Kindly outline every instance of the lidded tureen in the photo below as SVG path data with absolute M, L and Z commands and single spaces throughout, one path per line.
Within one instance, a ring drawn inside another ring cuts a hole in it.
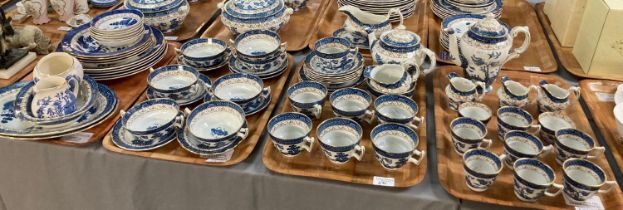
M 124 6 L 129 9 L 135 9 L 141 11 L 144 15 L 144 20 L 146 24 L 156 28 L 164 32 L 169 32 L 174 31 L 180 28 L 189 12 L 190 7 L 187 0 L 125 0 Z
M 239 34 L 250 30 L 259 29 L 265 29 L 275 31 L 279 30 L 284 25 L 288 22 L 293 11 L 294 10 L 285 6 L 284 0 L 231 0 L 224 3 L 221 3 L 217 6 L 222 9 L 221 20 L 233 33 Z
M 528 48 L 531 39 L 528 27 L 524 26 L 519 26 L 515 27 L 510 30 L 506 24 L 502 23 L 496 19 L 494 14 L 488 13 L 486 17 L 475 24 L 464 34 L 460 38 L 455 34 L 450 34 L 450 51 L 453 62 L 465 69 L 465 75 L 472 80 L 484 82 L 489 92 L 492 88 L 491 85 L 497 76 L 502 66 L 509 61 L 516 58 Z M 522 45 L 518 48 L 512 49 L 514 39 L 520 33 L 524 33 L 525 37 Z

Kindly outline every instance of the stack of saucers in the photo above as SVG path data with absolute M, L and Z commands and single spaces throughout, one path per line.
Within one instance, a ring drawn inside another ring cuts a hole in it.
M 372 13 L 378 15 L 387 15 L 390 9 L 395 8 L 399 8 L 405 19 L 413 15 L 416 8 L 416 0 L 382 0 L 384 1 L 376 0 L 338 0 L 337 2 L 340 7 L 345 5 L 349 5 L 354 6 L 364 11 Z M 391 22 L 401 21 L 400 20 L 399 14 L 391 14 L 390 19 Z
M 144 30 L 143 24 L 143 13 L 137 10 L 119 9 L 121 10 L 114 10 L 102 13 L 96 17 L 91 21 L 89 31 L 92 38 L 99 43 L 108 47 L 121 47 L 133 44 L 139 41 Z
M 37 94 L 44 94 L 34 92 L 35 81 L 18 83 L 0 89 L 0 104 L 6 104 L 0 112 L 3 113 L 0 119 L 0 137 L 11 139 L 30 140 L 49 139 L 69 135 L 83 131 L 97 125 L 112 115 L 118 103 L 117 97 L 113 91 L 104 85 L 96 83 L 93 79 L 85 75 L 79 86 L 78 92 L 75 97 L 75 109 L 65 114 L 60 114 L 52 116 L 42 116 L 41 113 L 33 113 L 34 101 L 41 96 L 34 97 Z
M 160 31 L 143 24 L 136 26 L 141 29 L 136 42 L 118 47 L 110 47 L 96 41 L 90 32 L 90 24 L 84 24 L 68 32 L 59 45 L 59 51 L 63 51 L 68 53 L 77 58 L 82 64 L 84 68 L 84 72 L 96 80 L 109 80 L 127 77 L 142 72 L 160 61 L 164 56 L 167 49 L 167 45 L 163 35 Z M 108 20 L 107 23 L 124 22 L 124 16 L 121 16 L 114 20 Z
M 254 75 L 264 79 L 273 78 L 282 74 L 286 69 L 288 65 L 288 59 L 285 42 L 282 45 L 280 35 L 273 31 L 260 29 L 258 30 L 251 30 L 238 35 L 234 41 L 235 51 L 233 59 L 229 59 L 229 69 L 235 73 L 242 73 Z
M 198 38 L 186 42 L 182 45 L 180 50 L 176 50 L 178 54 L 178 63 L 181 64 L 191 66 L 202 72 L 218 69 L 227 64 L 230 58 L 231 50 L 226 42 L 215 38 Z
M 363 82 L 363 74 L 364 60 L 362 54 L 358 52 L 357 48 L 352 48 L 352 44 L 347 40 L 343 38 L 333 37 L 329 37 L 318 40 L 315 44 L 315 50 L 306 56 L 305 64 L 299 73 L 300 79 L 307 81 L 315 81 L 323 84 L 331 91 L 343 88 L 355 86 Z
M 192 67 L 183 65 L 171 65 L 154 69 L 156 70 L 151 69 L 147 79 L 149 85 L 146 94 L 149 99 L 162 98 L 169 98 L 175 100 L 179 105 L 184 106 L 192 104 L 203 99 L 206 94 L 210 91 L 211 83 L 210 79 L 205 75 L 200 73 Z
M 502 0 L 431 0 L 431 8 L 434 14 L 438 17 L 444 19 L 449 16 L 459 15 L 464 14 L 482 14 L 493 13 L 499 18 L 502 12 L 503 6 Z
M 190 112 L 186 110 L 188 117 L 182 132 L 179 132 L 177 137 L 178 141 L 183 148 L 192 153 L 200 155 L 211 155 L 215 154 L 226 153 L 232 150 L 240 144 L 247 137 L 249 130 L 243 109 L 234 102 L 226 101 L 210 101 L 200 105 Z
M 89 0 L 89 3 L 95 8 L 109 8 L 117 4 L 118 2 L 118 0 Z
M 440 44 L 444 50 L 449 51 L 449 47 L 450 33 L 460 38 L 464 33 L 468 31 L 471 26 L 475 24 L 478 20 L 484 19 L 485 15 L 471 14 L 465 14 L 461 15 L 450 16 L 442 20 L 439 40 Z

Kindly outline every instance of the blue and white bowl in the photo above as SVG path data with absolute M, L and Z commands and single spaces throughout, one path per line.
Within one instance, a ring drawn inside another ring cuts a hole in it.
M 170 66 L 165 66 L 155 69 L 151 69 L 147 79 L 150 88 L 153 89 L 156 96 L 177 99 L 181 97 L 189 95 L 195 92 L 200 88 L 205 88 L 203 87 L 199 87 L 199 74 L 197 70 L 189 66 L 179 65 L 168 65 Z
M 454 146 L 454 150 L 460 155 L 464 154 L 467 150 L 478 148 L 489 148 L 493 142 L 489 139 L 484 139 L 487 135 L 487 127 L 481 122 L 475 119 L 471 118 L 464 117 L 460 117 L 453 120 L 450 124 L 451 133 L 452 137 L 452 142 Z
M 530 113 L 526 111 L 521 108 L 512 106 L 503 106 L 497 110 L 497 120 L 498 136 L 500 140 L 504 139 L 505 134 L 510 131 L 515 130 L 528 131 L 532 130 L 532 133 L 536 133 L 541 129 L 541 125 L 533 125 L 533 118 Z
M 538 122 L 541 127 L 540 134 L 541 138 L 550 144 L 554 144 L 556 140 L 556 131 L 563 129 L 572 128 L 576 128 L 575 124 L 568 116 L 561 112 L 543 112 L 538 117 Z
M 139 141 L 149 141 L 158 137 L 169 136 L 176 132 L 176 130 L 182 127 L 184 123 L 183 115 L 180 113 L 178 104 L 174 100 L 168 99 L 152 99 L 140 103 L 134 106 L 127 111 L 121 111 L 121 119 L 123 124 L 123 128 L 134 135 Z
M 271 91 L 270 87 L 264 87 L 262 79 L 254 75 L 238 73 L 232 73 L 219 77 L 214 83 L 212 87 L 212 95 L 221 100 L 225 100 L 234 102 L 244 107 L 246 103 L 265 98 L 269 95 Z
M 319 119 L 322 113 L 323 108 L 324 100 L 328 93 L 327 88 L 323 84 L 316 82 L 308 81 L 304 81 L 293 85 L 287 91 L 288 98 L 290 103 L 292 107 L 295 111 L 299 112 L 313 116 L 317 119 Z
M 521 158 L 537 158 L 538 156 L 546 154 L 552 151 L 553 148 L 552 145 L 544 146 L 542 142 L 535 136 L 531 134 L 524 131 L 511 131 L 506 134 L 504 140 L 504 150 L 507 157 L 505 160 L 505 164 L 513 170 L 513 163 L 517 160 Z
M 555 197 L 563 191 L 563 186 L 554 182 L 556 178 L 554 170 L 549 166 L 547 164 L 535 159 L 521 158 L 516 161 L 513 165 L 514 171 L 514 192 L 517 198 L 523 201 L 530 202 L 534 202 L 538 199 L 544 196 L 551 197 Z M 553 192 L 548 192 L 549 188 L 557 190 Z
M 567 160 L 562 164 L 563 172 L 563 183 L 564 187 L 563 194 L 564 197 L 573 201 L 584 201 L 598 194 L 602 194 L 610 192 L 617 184 L 616 181 L 607 181 L 605 171 L 600 167 L 594 163 L 584 159 L 571 158 Z
M 198 106 L 191 112 L 187 108 L 185 112 L 188 116 L 185 130 L 187 130 L 192 137 L 202 142 L 218 142 L 230 139 L 235 136 L 243 136 L 247 131 L 242 128 L 246 122 L 244 110 L 240 106 L 235 103 L 227 101 L 209 101 Z
M 372 96 L 367 92 L 363 90 L 356 88 L 346 88 L 337 90 L 331 94 L 329 98 L 331 105 L 333 111 L 336 116 L 350 118 L 364 121 L 370 123 L 373 121 L 375 116 L 374 111 L 368 109 L 372 102 Z
M 210 68 L 217 65 L 222 63 L 229 59 L 229 56 L 231 51 L 228 46 L 227 42 L 214 38 L 197 38 L 186 42 L 181 46 L 181 50 L 178 52 L 184 63 L 194 67 L 203 68 Z
M 274 31 L 259 29 L 257 30 L 251 30 L 243 33 L 237 36 L 233 43 L 236 51 L 236 58 L 246 62 L 259 62 L 269 60 L 273 60 L 285 51 L 286 46 L 285 43 L 282 44 L 280 35 Z
M 316 52 L 320 59 L 320 67 L 327 69 L 337 69 L 342 68 L 346 65 L 354 62 L 355 52 L 359 50 L 357 48 L 353 48 L 351 43 L 347 39 L 336 37 L 326 37 L 316 41 L 314 45 Z
M 268 132 L 271 137 L 274 147 L 286 157 L 293 157 L 299 155 L 303 149 L 304 150 L 311 152 L 314 142 L 314 137 L 309 136 L 313 127 L 313 123 L 311 119 L 303 114 L 290 112 L 291 113 L 283 113 L 274 117 L 268 122 L 267 129 Z
M 371 131 L 370 138 L 371 138 L 377 159 L 384 168 L 388 170 L 395 170 L 400 168 L 408 162 L 419 165 L 425 157 L 425 151 L 417 150 L 417 146 L 419 141 L 417 133 L 408 127 L 398 124 L 382 124 L 377 126 Z M 417 159 L 412 156 L 417 156 Z
M 201 156 L 219 154 L 226 153 L 236 148 L 248 135 L 248 124 L 245 122 L 242 126 L 239 133 L 221 141 L 215 142 L 206 142 L 199 139 L 194 136 L 186 129 L 182 132 L 183 131 L 178 132 L 177 139 L 180 146 L 190 152 Z
M 561 164 L 566 160 L 570 158 L 597 158 L 605 152 L 605 147 L 598 146 L 594 139 L 588 134 L 579 130 L 575 129 L 561 129 L 556 132 L 556 139 L 555 143 L 557 154 L 556 161 Z
M 378 119 L 382 123 L 394 123 L 403 124 L 417 130 L 420 123 L 424 121 L 424 117 L 417 117 L 418 109 L 417 103 L 410 98 L 405 96 L 397 95 L 384 95 L 379 97 L 374 101 L 374 105 L 375 113 Z
M 353 157 L 358 160 L 361 161 L 365 152 L 365 147 L 360 144 L 363 131 L 362 127 L 356 122 L 352 120 L 344 118 L 334 118 L 323 121 L 317 128 L 316 133 L 322 150 L 332 163 L 337 164 L 345 164 Z
M 496 180 L 497 175 L 500 173 L 503 168 L 504 164 L 502 162 L 506 156 L 504 155 L 499 156 L 488 151 L 484 149 L 471 149 L 466 152 L 463 156 L 464 170 L 466 182 L 467 186 L 472 190 L 477 192 L 481 192 L 487 190 Z

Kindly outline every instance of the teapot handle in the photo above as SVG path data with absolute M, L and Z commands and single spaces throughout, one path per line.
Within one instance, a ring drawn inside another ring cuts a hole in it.
M 436 55 L 434 52 L 427 48 L 423 48 L 419 51 L 420 53 L 422 55 L 417 57 L 421 57 L 420 61 L 418 62 L 418 66 L 421 66 L 424 62 L 426 57 L 428 57 L 429 58 L 431 62 L 429 68 L 425 69 L 423 69 L 423 74 L 424 76 L 429 74 L 430 73 L 435 70 L 436 64 Z
M 514 49 L 512 53 L 507 58 L 504 63 L 516 58 L 522 53 L 526 51 L 530 44 L 531 40 L 531 36 L 529 30 L 529 28 L 525 26 L 521 26 L 519 27 L 515 27 L 511 30 L 510 35 L 513 39 L 518 36 L 519 33 L 524 33 L 525 35 L 524 41 L 520 47 Z

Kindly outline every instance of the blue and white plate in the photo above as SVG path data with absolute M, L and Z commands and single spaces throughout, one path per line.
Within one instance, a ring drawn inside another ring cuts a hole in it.
M 188 96 L 187 98 L 179 99 L 175 99 L 175 100 L 180 106 L 184 106 L 192 104 L 204 98 L 205 95 L 207 95 L 206 84 L 211 85 L 211 81 L 210 81 L 209 77 L 203 74 L 199 74 L 199 78 L 202 84 L 197 84 L 203 87 L 199 87 L 199 91 L 193 94 Z M 156 97 L 154 92 L 156 91 L 149 87 L 148 88 L 146 92 L 148 99 L 154 99 L 159 97 Z
M 278 76 L 282 74 L 287 69 L 289 62 L 286 56 L 286 59 L 277 67 L 272 68 L 261 72 L 253 72 L 245 70 L 241 67 L 240 61 L 238 59 L 232 58 L 229 61 L 229 68 L 231 72 L 236 73 L 242 73 L 251 74 L 259 77 L 264 80 L 266 79 L 270 79 Z
M 106 8 L 111 7 L 117 4 L 118 2 L 118 0 L 90 0 L 88 1 L 92 4 L 91 5 L 97 8 Z
M 223 67 L 228 64 L 229 64 L 230 59 L 234 59 L 230 57 L 232 56 L 227 56 L 227 58 L 220 63 L 215 65 L 208 68 L 202 68 L 196 67 L 187 63 L 182 57 L 183 56 L 178 56 L 177 59 L 177 63 L 180 64 L 190 66 L 195 68 L 200 72 L 207 72 L 219 69 L 222 67 Z
M 131 133 L 126 130 L 123 126 L 122 119 L 118 119 L 113 128 L 111 137 L 114 144 L 123 149 L 131 151 L 143 151 L 152 150 L 163 146 L 175 140 L 177 136 L 177 132 L 174 132 L 172 135 L 160 137 L 147 141 L 139 140 Z
M 228 141 L 220 141 L 224 143 L 222 143 L 212 147 L 205 143 L 195 138 L 191 135 L 187 129 L 182 132 L 178 132 L 177 140 L 183 148 L 192 153 L 200 155 L 209 155 L 223 153 L 238 146 L 248 135 L 248 132 L 243 133 L 245 134 L 244 138 L 235 135 L 231 138 L 235 138 L 231 141 L 227 140 Z M 242 129 L 248 130 L 248 124 L 245 122 L 242 127 Z
M 20 86 L 25 84 L 20 83 L 0 89 L 0 102 L 3 106 L 1 112 L 2 120 L 0 120 L 0 137 L 12 139 L 27 140 L 37 140 L 54 138 L 81 132 L 95 126 L 112 115 L 118 104 L 118 99 L 116 95 L 111 89 L 104 85 L 98 83 L 98 95 L 94 106 L 89 109 L 85 114 L 61 127 L 47 128 L 34 125 L 33 123 L 16 118 L 13 111 L 13 106 L 11 105 L 14 101 Z

